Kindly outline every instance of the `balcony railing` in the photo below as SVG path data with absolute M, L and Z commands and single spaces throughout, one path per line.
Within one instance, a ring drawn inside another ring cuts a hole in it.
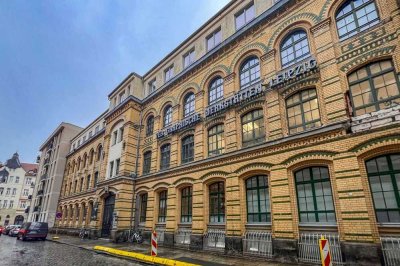
M 40 212 L 41 208 L 39 206 L 35 206 L 34 208 L 34 212 Z
M 47 174 L 43 174 L 40 178 L 41 181 L 45 180 L 46 178 L 47 180 Z

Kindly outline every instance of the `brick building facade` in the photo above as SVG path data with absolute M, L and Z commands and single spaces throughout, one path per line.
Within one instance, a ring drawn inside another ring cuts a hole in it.
M 400 10 L 398 0 L 306 1 L 256 1 L 232 1 L 144 76 L 132 73 L 109 94 L 110 107 L 102 116 L 104 127 L 101 133 L 89 138 L 72 150 L 68 158 L 59 210 L 63 215 L 58 227 L 72 230 L 84 225 L 91 228 L 93 235 L 109 236 L 115 240 L 121 239 L 124 232 L 132 228 L 140 229 L 147 238 L 152 230 L 157 230 L 164 245 L 213 250 L 235 255 L 248 254 L 287 260 L 315 261 L 320 259 L 304 253 L 303 246 L 316 244 L 309 236 L 322 233 L 330 236 L 337 261 L 380 264 L 379 250 L 382 237 L 400 234 L 400 195 L 398 185 L 400 181 L 400 60 L 399 56 Z M 93 150 L 95 156 L 100 146 L 99 161 L 95 163 L 78 163 Z M 88 172 L 93 173 L 98 170 L 98 180 L 85 181 Z

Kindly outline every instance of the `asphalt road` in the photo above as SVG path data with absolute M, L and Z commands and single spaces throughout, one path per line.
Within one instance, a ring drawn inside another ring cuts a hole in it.
M 31 241 L 25 241 L 17 240 L 16 237 L 10 237 L 6 235 L 2 235 L 0 238 L 0 265 L 21 266 L 19 265 L 39 266 L 52 265 L 50 266 L 87 265 L 94 265 L 98 266 L 107 265 L 113 266 L 136 265 L 142 265 L 130 261 L 96 253 L 94 252 L 71 246 L 50 241 L 41 241 L 37 240 Z

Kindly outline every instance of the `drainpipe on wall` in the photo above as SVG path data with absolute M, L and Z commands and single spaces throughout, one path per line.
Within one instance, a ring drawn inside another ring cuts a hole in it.
M 136 158 L 135 167 L 135 171 L 129 176 L 131 176 L 133 180 L 132 195 L 131 208 L 130 227 L 130 233 L 137 230 L 137 223 L 135 218 L 135 223 L 133 223 L 134 216 L 134 212 L 136 217 L 136 209 L 135 205 L 136 191 L 135 192 L 136 186 L 136 179 L 138 175 L 138 162 L 139 158 L 140 142 L 141 137 L 142 121 L 142 115 L 143 109 L 141 109 L 140 114 L 139 131 L 139 135 L 137 141 Z

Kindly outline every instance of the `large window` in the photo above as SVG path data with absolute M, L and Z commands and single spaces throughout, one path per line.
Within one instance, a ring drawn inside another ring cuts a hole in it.
M 392 103 L 400 104 L 400 95 L 399 91 L 400 83 L 394 71 L 393 62 L 390 60 L 383 61 L 372 63 L 361 68 L 349 75 L 348 78 L 354 111 L 356 116 L 390 107 Z
M 222 40 L 221 29 L 219 29 L 217 30 L 206 38 L 207 40 L 207 51 L 209 51 L 216 47 L 217 45 L 221 43 Z
M 400 154 L 392 154 L 378 157 L 370 160 L 366 162 L 367 171 L 372 195 L 377 219 L 378 223 L 400 223 Z
M 210 105 L 215 103 L 222 99 L 224 95 L 223 84 L 223 79 L 220 77 L 215 77 L 211 82 L 209 88 L 209 103 Z
M 158 218 L 158 222 L 163 223 L 167 222 L 166 221 L 167 207 L 167 192 L 166 190 L 159 192 L 159 207 Z
M 151 161 L 152 153 L 151 151 L 147 151 L 146 153 L 145 151 L 143 158 L 144 156 L 143 165 L 143 174 L 147 174 L 150 173 L 151 167 Z
M 153 135 L 154 127 L 154 116 L 152 115 L 147 119 L 146 130 L 146 136 L 150 136 Z
M 185 187 L 187 188 L 183 188 L 181 192 L 181 222 L 184 223 L 188 223 L 192 222 L 192 187 Z
M 296 63 L 304 59 L 310 55 L 310 51 L 306 32 L 303 30 L 296 30 L 288 36 L 282 41 L 281 48 L 281 56 L 282 66 L 285 67 Z
M 260 68 L 259 59 L 256 57 L 250 57 L 243 63 L 240 69 L 240 89 L 244 89 L 256 83 L 260 80 Z
M 247 24 L 252 20 L 255 18 L 255 11 L 254 4 L 251 4 L 251 5 L 245 8 L 236 15 L 235 20 L 236 30 L 240 29 L 241 28 Z
M 288 122 L 289 132 L 292 133 L 301 132 L 305 130 L 313 128 L 321 125 L 317 94 L 315 89 L 309 89 L 297 93 L 287 98 L 286 103 Z
M 324 167 L 311 167 L 300 170 L 295 173 L 295 177 L 300 223 L 336 223 L 335 211 L 328 168 Z
M 156 86 L 156 79 L 154 79 L 148 83 L 148 88 L 149 94 L 154 93 L 152 92 L 156 91 L 157 87 Z
M 257 143 L 263 142 L 265 139 L 264 121 L 263 116 L 263 110 L 261 109 L 257 109 L 259 110 L 254 110 L 246 114 L 242 117 L 242 136 L 243 146 L 245 147 L 253 145 Z
M 182 139 L 182 149 L 181 153 L 182 159 L 182 163 L 185 163 L 190 162 L 194 160 L 194 136 L 192 135 L 190 135 Z
M 260 222 L 271 222 L 270 205 L 268 185 L 268 181 L 267 176 L 255 176 L 246 180 L 246 190 L 247 212 L 247 222 L 251 223 Z
M 164 110 L 164 116 L 163 121 L 164 127 L 169 126 L 172 122 L 172 106 L 168 105 Z
M 146 218 L 147 204 L 147 200 L 148 196 L 146 192 L 145 194 L 140 195 L 140 215 L 139 219 L 140 223 L 142 223 L 146 222 Z
M 174 74 L 174 67 L 172 64 L 171 66 L 167 68 L 164 72 L 165 82 L 166 82 L 173 78 Z
M 375 25 L 379 22 L 379 18 L 374 0 L 349 0 L 342 5 L 338 11 L 336 15 L 336 23 L 337 25 L 339 38 L 343 40 L 352 36 Z
M 171 145 L 170 144 L 166 144 L 161 147 L 161 157 L 160 168 L 161 170 L 168 169 L 170 165 L 170 149 Z
M 190 51 L 183 56 L 183 64 L 184 68 L 186 68 L 192 64 L 193 62 L 194 64 L 195 58 L 195 51 L 194 49 Z
M 224 151 L 225 144 L 224 133 L 224 126 L 225 125 L 221 124 L 215 126 L 208 130 L 208 152 L 209 156 L 212 156 L 222 154 Z
M 184 101 L 184 112 L 183 116 L 186 117 L 190 116 L 191 115 L 195 112 L 195 97 L 194 93 L 189 93 L 185 96 Z
M 224 182 L 216 182 L 218 183 L 214 183 L 209 186 L 209 200 L 210 222 L 213 223 L 221 223 L 225 222 L 225 193 Z

